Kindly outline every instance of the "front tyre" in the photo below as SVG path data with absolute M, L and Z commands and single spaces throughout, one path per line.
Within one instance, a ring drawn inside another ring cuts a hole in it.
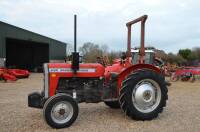
M 79 111 L 77 102 L 70 96 L 65 94 L 58 94 L 54 96 L 53 96 L 47 100 L 44 106 L 43 111 L 44 117 L 48 125 L 49 125 L 54 128 L 61 128 L 68 127 L 72 125 L 76 119 L 78 115 L 78 111 Z
M 123 82 L 122 84 L 122 88 L 120 92 L 120 105 L 122 109 L 126 114 L 128 116 L 132 118 L 132 119 L 141 120 L 150 120 L 157 117 L 159 113 L 161 113 L 166 105 L 166 101 L 168 98 L 168 94 L 167 96 L 168 89 L 167 89 L 164 76 L 153 71 L 149 70 L 138 70 L 129 75 Z

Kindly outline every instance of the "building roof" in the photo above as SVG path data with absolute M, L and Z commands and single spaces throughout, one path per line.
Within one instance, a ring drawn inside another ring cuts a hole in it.
M 26 31 L 24 32 L 29 32 L 29 33 L 43 37 L 51 40 L 56 41 L 60 43 L 67 44 L 67 43 L 61 41 L 48 37 L 44 35 L 42 35 L 38 33 L 33 32 L 19 27 L 12 25 L 2 21 L 0 21 L 0 24 L 5 24 L 3 25 L 9 26 L 16 29 Z

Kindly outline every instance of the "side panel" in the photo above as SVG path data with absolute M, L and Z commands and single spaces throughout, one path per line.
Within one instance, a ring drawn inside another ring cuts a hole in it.
M 60 77 L 100 77 L 104 76 L 104 71 L 105 71 L 104 67 L 100 64 L 95 63 L 87 64 L 80 64 L 80 68 L 77 72 L 77 74 L 74 74 L 72 69 L 71 68 L 71 64 L 63 63 L 50 63 L 49 66 L 49 71 L 51 74 L 55 73 Z
M 71 68 L 71 64 L 61 63 L 50 63 L 49 66 L 49 71 L 48 69 L 49 75 L 49 86 L 50 92 L 49 90 L 49 95 L 52 96 L 54 95 L 57 88 L 58 84 L 60 78 L 71 78 L 75 77 L 90 78 L 103 77 L 104 75 L 104 67 L 100 64 L 80 64 L 80 68 L 77 72 L 77 74 L 74 74 L 72 69 Z

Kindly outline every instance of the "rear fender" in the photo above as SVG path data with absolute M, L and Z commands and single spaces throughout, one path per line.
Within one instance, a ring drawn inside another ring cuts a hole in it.
M 135 64 L 137 65 L 133 65 L 122 71 L 118 76 L 118 94 L 120 90 L 122 85 L 122 82 L 127 76 L 128 75 L 132 72 L 137 70 L 146 69 L 152 70 L 160 74 L 161 74 L 161 70 L 158 68 L 152 65 L 148 64 Z

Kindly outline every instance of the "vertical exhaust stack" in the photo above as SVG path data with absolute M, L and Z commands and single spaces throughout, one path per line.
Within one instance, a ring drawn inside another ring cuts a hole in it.
M 77 18 L 75 14 L 74 16 L 74 52 L 72 52 L 72 70 L 74 71 L 75 75 L 79 69 L 79 51 L 78 53 L 76 47 L 77 49 Z

